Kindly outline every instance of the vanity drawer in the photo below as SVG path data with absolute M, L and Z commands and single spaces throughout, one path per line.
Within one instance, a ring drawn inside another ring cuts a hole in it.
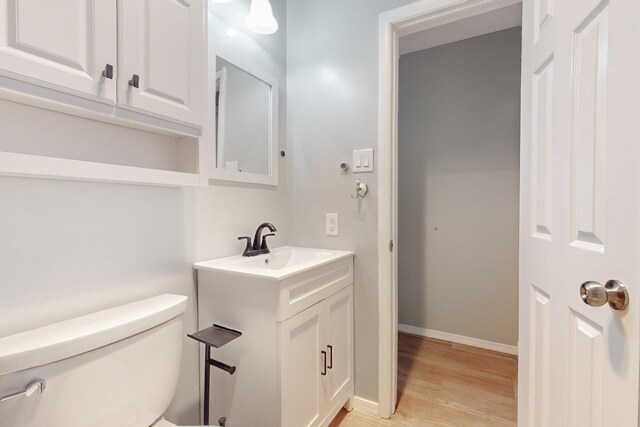
M 282 322 L 311 306 L 325 299 L 353 283 L 353 257 L 348 257 L 295 276 L 285 279 L 282 283 L 280 289 L 280 296 L 278 312 L 278 322 Z

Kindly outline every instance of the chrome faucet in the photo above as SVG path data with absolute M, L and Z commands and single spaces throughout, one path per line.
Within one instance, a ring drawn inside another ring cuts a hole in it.
M 252 243 L 251 237 L 238 237 L 238 240 L 246 240 L 247 243 L 242 255 L 244 257 L 249 257 L 264 254 L 270 253 L 267 243 L 266 239 L 271 236 L 275 236 L 276 228 L 273 224 L 269 223 L 262 223 L 257 229 L 254 237 L 253 244 Z M 262 229 L 267 228 L 272 232 L 268 234 L 262 235 Z

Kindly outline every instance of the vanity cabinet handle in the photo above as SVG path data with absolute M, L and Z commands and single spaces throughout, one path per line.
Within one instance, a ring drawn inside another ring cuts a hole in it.
M 329 362 L 328 369 L 332 369 L 333 365 L 333 347 L 332 345 L 328 345 L 329 353 Z
M 325 351 L 321 351 L 321 353 L 323 357 L 323 370 L 321 373 L 321 375 L 326 376 L 327 374 L 327 352 Z

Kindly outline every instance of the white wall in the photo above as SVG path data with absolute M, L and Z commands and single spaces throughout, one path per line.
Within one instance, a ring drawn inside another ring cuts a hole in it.
M 377 401 L 378 344 L 377 221 L 377 174 L 341 175 L 339 164 L 346 161 L 352 163 L 352 149 L 377 147 L 378 75 L 378 13 L 411 2 L 407 0 L 295 0 L 288 3 L 287 71 L 288 75 L 288 155 L 290 200 L 292 211 L 290 227 L 292 243 L 299 245 L 355 250 L 355 350 L 356 364 L 355 368 L 356 394 L 364 398 Z M 340 237 L 325 237 L 324 214 L 337 211 L 340 215 Z M 369 183 L 370 193 L 364 200 L 354 201 L 349 197 L 354 191 L 356 176 Z
M 520 62 L 521 29 L 517 27 L 405 55 L 400 58 L 399 79 L 399 323 L 407 325 L 511 345 L 517 345 L 518 317 L 517 309 L 518 255 Z
M 0 337 L 150 296 L 168 292 L 188 295 L 190 304 L 185 317 L 186 331 L 195 329 L 195 290 L 187 247 L 185 193 L 178 189 L 12 178 L 0 178 L 0 272 Z M 175 419 L 196 421 L 198 408 L 197 371 L 197 348 L 185 340 L 180 397 L 176 400 Z M 11 119 L 20 120 L 21 116 L 17 115 Z
M 218 183 L 210 188 L 178 189 L 109 184 L 0 177 L 0 336 L 6 335 L 164 292 L 180 293 L 191 297 L 186 316 L 186 332 L 196 330 L 195 285 L 191 262 L 240 252 L 244 246 L 235 237 L 252 233 L 257 225 L 266 220 L 273 222 L 280 229 L 273 245 L 278 246 L 288 242 L 290 231 L 286 199 L 286 174 L 282 174 L 279 188 Z M 286 78 L 286 9 L 284 0 L 271 0 L 281 30 L 274 36 L 254 36 L 243 30 L 242 18 L 248 10 L 249 0 L 237 0 L 228 6 L 209 2 L 213 22 L 219 22 L 212 39 L 225 37 L 220 21 L 238 29 L 236 37 L 219 41 L 245 53 L 280 80 L 282 92 Z M 168 418 L 181 424 L 197 424 L 199 419 L 198 362 L 198 345 L 185 337 L 181 383 Z M 133 141 L 139 134 L 97 123 L 89 124 L 82 122 L 84 137 L 90 140 L 97 131 L 103 136 Z M 2 120 L 21 123 L 24 131 L 39 124 L 25 120 L 20 107 L 3 106 Z M 11 132 L 0 125 L 0 139 L 12 137 Z M 280 127 L 286 128 L 283 104 Z M 281 160 L 280 167 L 285 169 L 285 162 Z
M 0 150 L 18 153 L 88 161 L 101 161 L 106 163 L 175 171 L 196 172 L 195 158 L 186 164 L 181 162 L 180 148 L 182 144 L 195 144 L 196 138 L 188 138 L 184 141 L 177 137 L 173 137 L 116 126 L 45 109 L 4 100 L 0 100 L 0 117 L 7 118 L 16 117 L 20 120 L 3 120 L 1 126 Z M 24 123 L 37 124 L 28 126 Z

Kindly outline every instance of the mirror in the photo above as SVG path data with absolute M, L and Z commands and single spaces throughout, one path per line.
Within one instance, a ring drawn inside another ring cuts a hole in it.
M 228 179 L 269 184 L 277 184 L 277 172 L 275 166 L 277 159 L 277 119 L 277 86 L 276 81 L 261 73 L 236 65 L 220 57 L 216 57 L 216 87 L 215 106 L 217 169 L 223 172 L 224 179 Z

